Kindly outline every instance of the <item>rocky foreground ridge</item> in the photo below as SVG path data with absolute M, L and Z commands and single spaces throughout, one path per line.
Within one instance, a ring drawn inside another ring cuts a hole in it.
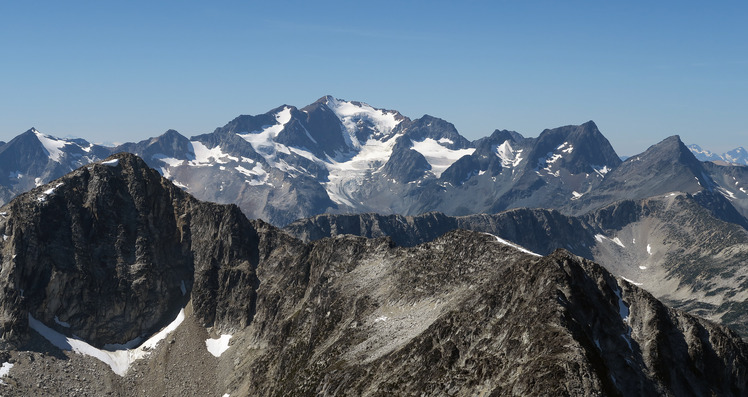
M 305 243 L 263 222 L 247 220 L 236 206 L 202 203 L 174 186 L 134 155 L 120 154 L 101 163 L 85 166 L 58 180 L 25 193 L 0 210 L 0 264 L 0 319 L 3 368 L 13 364 L 1 378 L 1 395 L 459 395 L 745 395 L 748 391 L 748 346 L 730 329 L 667 307 L 645 291 L 609 273 L 599 265 L 559 249 L 542 258 L 486 233 L 456 230 L 415 247 L 400 247 L 390 239 L 341 236 Z M 95 358 L 61 349 L 32 319 L 73 341 L 84 340 L 97 348 L 152 335 L 176 317 L 183 312 L 185 320 L 137 361 L 133 360 L 121 375 Z M 226 351 L 209 354 L 204 341 L 221 335 L 231 337 Z

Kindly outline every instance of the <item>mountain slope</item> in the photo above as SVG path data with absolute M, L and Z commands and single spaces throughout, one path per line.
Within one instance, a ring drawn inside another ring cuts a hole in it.
M 448 231 L 460 228 L 493 234 L 540 254 L 549 254 L 560 247 L 604 265 L 612 273 L 628 279 L 674 306 L 728 325 L 747 336 L 748 297 L 741 292 L 746 289 L 744 264 L 748 258 L 748 232 L 741 226 L 721 220 L 705 207 L 699 197 L 678 192 L 640 200 L 624 200 L 578 217 L 569 216 L 553 210 L 531 209 L 515 209 L 499 213 L 449 217 L 437 212 L 414 217 L 372 215 L 322 215 L 293 223 L 284 229 L 305 241 L 344 234 L 378 237 L 389 236 L 399 244 L 411 246 L 430 241 Z

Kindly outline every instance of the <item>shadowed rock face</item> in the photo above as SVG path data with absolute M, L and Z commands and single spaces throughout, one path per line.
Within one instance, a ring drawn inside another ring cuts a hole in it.
M 132 154 L 120 154 L 111 162 L 83 167 L 64 177 L 20 196 L 7 206 L 0 222 L 0 229 L 5 236 L 1 252 L 3 265 L 0 280 L 2 287 L 3 339 L 10 340 L 24 335 L 28 314 L 67 333 L 77 335 L 96 345 L 125 342 L 157 329 L 191 298 L 183 292 L 191 291 L 196 312 L 206 324 L 212 324 L 217 318 L 239 326 L 247 325 L 252 312 L 253 290 L 234 291 L 218 288 L 223 278 L 231 283 L 238 279 L 256 287 L 257 283 L 254 271 L 258 258 L 255 228 L 235 206 L 221 206 L 197 201 L 173 185 Z M 214 300 L 221 298 L 241 298 L 243 306 L 251 306 L 243 313 L 224 307 L 217 311 Z M 236 240 L 256 243 L 252 245 L 232 244 Z
M 120 154 L 111 161 L 89 166 L 19 197 L 4 208 L 0 228 L 3 234 L 0 300 L 3 343 L 12 349 L 31 336 L 27 321 L 30 314 L 58 331 L 77 335 L 97 345 L 125 341 L 154 331 L 185 304 L 194 310 L 187 315 L 198 324 L 234 334 L 230 351 L 219 360 L 221 370 L 206 370 L 201 376 L 216 376 L 237 395 L 581 395 L 745 395 L 748 347 L 728 328 L 667 308 L 646 292 L 614 276 L 596 264 L 560 250 L 543 257 L 522 252 L 485 233 L 455 230 L 417 246 L 399 247 L 389 238 L 369 239 L 347 235 L 304 243 L 265 223 L 246 220 L 237 207 L 201 203 L 170 184 L 135 156 Z M 168 344 L 147 360 L 163 360 L 164 366 L 195 361 L 189 354 L 170 355 Z M 153 379 L 162 386 L 148 390 L 168 390 L 172 378 Z M 550 213 L 546 222 L 561 222 L 561 214 Z M 422 224 L 438 224 L 439 216 L 434 214 Z M 216 364 L 189 364 L 209 368 Z

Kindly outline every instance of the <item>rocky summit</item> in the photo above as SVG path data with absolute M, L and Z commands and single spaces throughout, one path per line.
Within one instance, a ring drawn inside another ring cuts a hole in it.
M 304 242 L 265 222 L 248 220 L 237 206 L 199 202 L 133 155 L 119 154 L 23 193 L 0 210 L 0 309 L 1 319 L 0 394 L 9 396 L 80 395 L 148 396 L 425 395 L 473 396 L 478 395 L 745 395 L 748 391 L 748 347 L 736 333 L 723 326 L 668 307 L 638 286 L 610 274 L 605 268 L 560 248 L 543 256 L 488 233 L 460 229 L 404 247 L 387 237 L 371 238 L 341 235 Z

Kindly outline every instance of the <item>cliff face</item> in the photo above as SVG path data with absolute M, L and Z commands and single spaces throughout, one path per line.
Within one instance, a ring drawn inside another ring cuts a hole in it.
M 489 234 L 456 229 L 419 246 L 401 247 L 388 238 L 340 236 L 304 243 L 263 222 L 246 220 L 237 207 L 200 202 L 176 188 L 134 156 L 122 154 L 103 163 L 85 167 L 61 179 L 23 195 L 4 208 L 0 228 L 3 233 L 0 308 L 4 352 L 0 358 L 15 360 L 8 383 L 0 389 L 6 395 L 58 395 L 78 389 L 94 394 L 191 395 L 459 395 L 743 395 L 747 393 L 748 346 L 729 329 L 666 307 L 642 289 L 613 276 L 600 266 L 561 249 L 543 257 L 516 248 Z M 91 358 L 55 350 L 28 326 L 29 315 L 67 336 L 76 335 L 98 347 L 154 333 L 181 308 L 187 309 L 184 324 L 121 377 Z M 207 353 L 205 339 L 218 334 L 231 334 L 229 349 L 217 358 Z M 73 380 L 68 365 L 80 365 L 93 375 Z M 549 222 L 561 222 L 557 215 L 548 214 Z M 436 217 L 421 222 L 438 224 Z
M 192 295 L 196 313 L 206 325 L 217 320 L 227 326 L 244 326 L 250 322 L 257 278 L 253 272 L 258 260 L 255 228 L 235 206 L 222 206 L 196 201 L 148 167 L 136 156 L 122 154 L 107 162 L 84 167 L 50 184 L 21 195 L 6 207 L 0 219 L 0 231 L 3 235 L 0 297 L 2 316 L 2 339 L 19 342 L 26 333 L 28 314 L 66 334 L 75 334 L 97 346 L 109 343 L 123 343 L 155 330 L 173 317 Z M 246 308 L 223 307 L 217 311 L 215 301 L 220 298 L 231 300 L 239 299 Z M 221 287 L 221 281 L 246 283 L 248 287 L 239 292 Z M 233 244 L 236 240 L 255 244 Z

